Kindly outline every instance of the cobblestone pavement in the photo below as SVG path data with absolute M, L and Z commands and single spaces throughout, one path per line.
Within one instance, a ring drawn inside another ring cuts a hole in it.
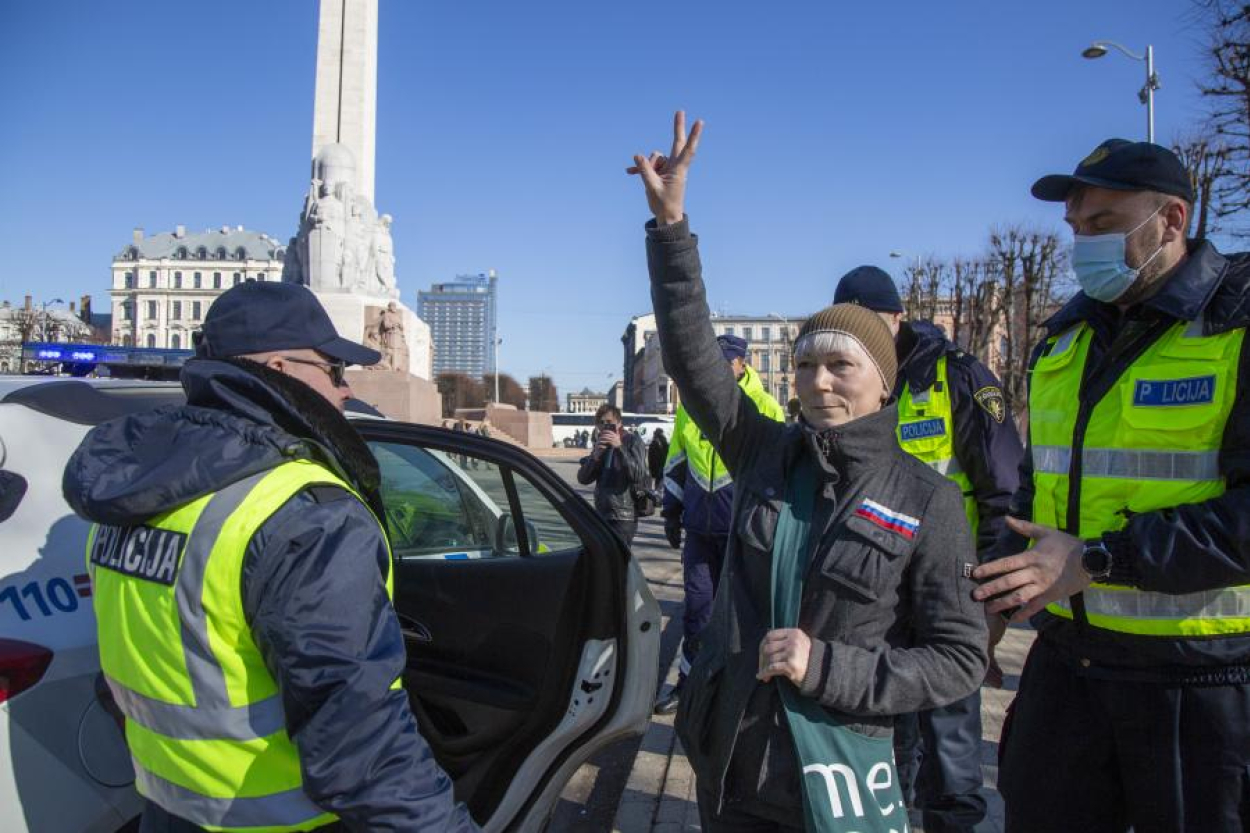
M 602 751 L 578 771 L 565 790 L 548 827 L 549 833 L 688 833 L 700 829 L 694 793 L 694 777 L 672 729 L 673 717 L 654 716 L 643 738 L 618 743 Z M 680 555 L 666 544 L 661 523 L 657 517 L 642 520 L 633 548 L 663 612 L 660 667 L 667 670 L 667 685 L 676 680 L 674 659 L 680 639 L 680 618 L 682 595 Z M 1004 713 L 1015 692 L 1023 662 L 1034 636 L 1032 630 L 1012 627 L 999 648 L 998 657 L 1004 671 L 1004 688 L 983 690 L 983 725 L 982 756 L 986 787 L 990 788 L 992 817 L 1001 825 L 1002 806 L 996 790 L 998 745 Z M 591 490 L 575 485 L 576 457 L 567 453 L 543 457 L 547 463 L 588 498 Z

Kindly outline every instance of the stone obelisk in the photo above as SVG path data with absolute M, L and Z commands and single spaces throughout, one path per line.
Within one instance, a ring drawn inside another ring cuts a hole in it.
M 345 145 L 352 153 L 356 163 L 355 193 L 374 202 L 378 7 L 377 0 L 321 0 L 317 54 L 312 153 L 313 158 L 328 144 Z
M 289 241 L 282 279 L 307 286 L 316 294 L 342 336 L 372 346 L 384 355 L 378 366 L 348 373 L 356 395 L 393 418 L 437 422 L 441 414 L 438 393 L 431 382 L 430 328 L 399 301 L 390 216 L 374 208 L 378 0 L 321 0 L 316 70 L 311 184 L 304 203 L 297 235 Z

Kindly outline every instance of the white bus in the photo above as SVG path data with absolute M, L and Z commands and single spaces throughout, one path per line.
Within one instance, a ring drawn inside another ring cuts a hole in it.
M 557 447 L 564 447 L 567 439 L 571 444 L 577 434 L 584 431 L 593 433 L 595 426 L 594 413 L 552 413 L 553 444 Z M 674 418 L 672 415 L 623 413 L 622 418 L 625 426 L 639 435 L 648 444 L 656 428 L 663 428 L 667 436 L 671 439 Z

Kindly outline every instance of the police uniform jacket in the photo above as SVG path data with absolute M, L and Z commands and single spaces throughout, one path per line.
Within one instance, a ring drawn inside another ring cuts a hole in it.
M 292 459 L 308 458 L 325 465 L 357 489 L 374 511 L 340 487 L 316 486 L 300 492 L 264 522 L 247 547 L 241 579 L 242 606 L 254 640 L 280 690 L 288 734 L 298 748 L 305 792 L 315 804 L 339 817 L 342 829 L 471 831 L 478 829 L 452 795 L 452 785 L 419 732 L 403 689 L 390 687 L 406 667 L 403 638 L 384 585 L 389 552 L 377 519 L 385 516 L 378 494 L 378 468 L 364 442 L 333 407 L 310 388 L 260 365 L 240 360 L 192 360 L 181 373 L 188 404 L 141 413 L 102 423 L 89 433 L 69 461 L 63 480 L 64 498 L 78 514 L 101 525 L 132 526 Z M 172 832 L 199 830 L 150 802 L 144 812 Z
M 900 395 L 905 384 L 914 392 L 927 390 L 934 384 L 938 360 L 945 356 L 953 417 L 955 454 L 962 470 L 970 481 L 979 516 L 976 540 L 977 553 L 982 556 L 991 550 L 1003 533 L 1011 499 L 1019 485 L 1019 468 L 1023 450 L 1012 412 L 1003 395 L 1000 381 L 982 362 L 947 339 L 941 330 L 927 322 L 902 322 L 897 341 L 899 368 L 895 394 Z
M 1181 594 L 1250 584 L 1250 349 L 1242 349 L 1236 374 L 1237 390 L 1218 457 L 1218 469 L 1226 484 L 1226 492 L 1213 499 L 1132 515 L 1123 529 L 1102 536 L 1114 559 L 1109 583 L 1162 593 Z M 1078 294 L 1045 324 L 1049 338 L 1083 321 L 1094 333 L 1081 385 L 1081 399 L 1100 397 L 1149 345 L 1151 335 L 1179 322 L 1196 322 L 1204 336 L 1217 335 L 1250 325 L 1250 254 L 1222 255 L 1208 242 L 1191 244 L 1189 253 L 1155 296 L 1121 314 L 1117 307 Z M 1045 640 L 1086 673 L 1134 679 L 1205 683 L 1250 683 L 1250 634 L 1197 639 L 1139 636 L 1090 627 L 1043 611 L 1033 620 Z M 1013 499 L 1013 514 L 1027 519 L 1033 517 L 1033 450 L 1030 442 L 1021 467 L 1020 488 Z M 1006 533 L 996 554 L 1004 555 L 1023 550 L 1028 543 L 1013 533 Z M 1034 365 L 1047 345 L 1045 338 L 1031 357 Z

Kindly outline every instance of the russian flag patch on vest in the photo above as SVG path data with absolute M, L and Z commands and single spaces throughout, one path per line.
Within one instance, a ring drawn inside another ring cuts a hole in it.
M 855 514 L 886 530 L 899 534 L 908 539 L 913 539 L 918 531 L 920 523 L 918 519 L 891 509 L 866 497 L 856 510 Z

